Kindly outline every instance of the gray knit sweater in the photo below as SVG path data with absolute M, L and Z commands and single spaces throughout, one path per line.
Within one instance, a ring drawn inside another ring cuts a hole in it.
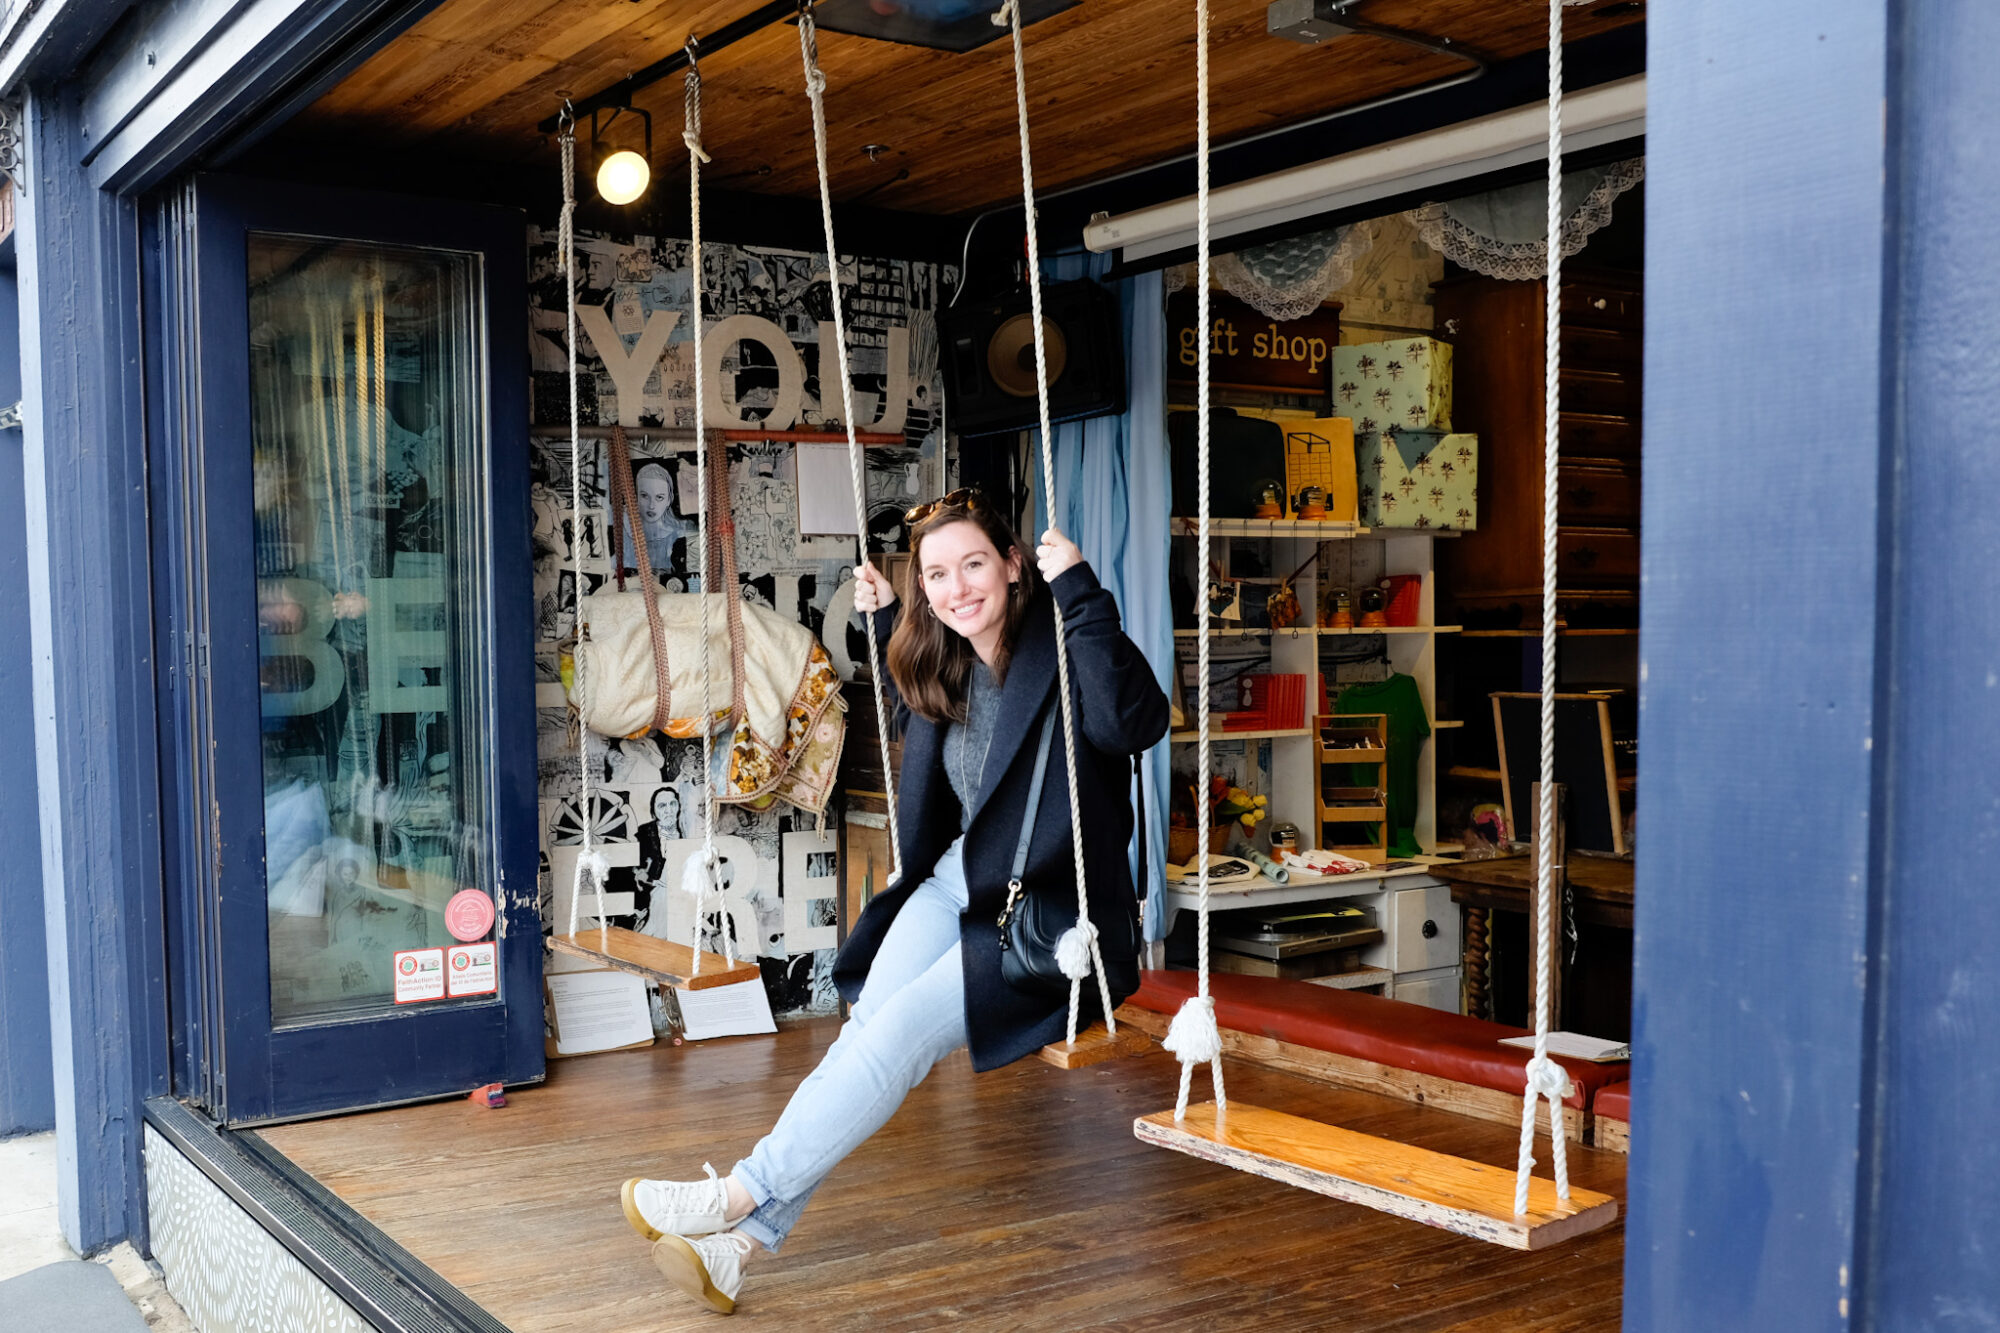
M 995 731 L 1001 695 L 1000 687 L 984 663 L 975 661 L 968 681 L 967 722 L 950 724 L 943 742 L 943 760 L 948 780 L 961 805 L 961 833 L 970 827 L 974 802 L 981 787 L 985 762 Z

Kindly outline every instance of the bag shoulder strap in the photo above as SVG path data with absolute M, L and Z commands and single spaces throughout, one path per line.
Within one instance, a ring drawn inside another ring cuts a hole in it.
M 1011 869 L 1010 881 L 1019 882 L 1025 870 L 1033 829 L 1037 816 L 1050 753 L 1056 713 L 1052 710 L 1044 721 L 1038 744 L 1038 749 L 1021 830 Z
M 619 591 L 626 589 L 621 546 L 623 530 L 630 519 L 641 586 L 645 591 L 644 604 L 653 650 L 653 663 L 656 680 L 656 703 L 651 728 L 665 733 L 671 718 L 671 682 L 667 642 L 654 591 L 655 581 L 643 525 L 638 519 L 628 441 L 622 424 L 613 426 L 609 442 L 610 545 L 614 575 Z

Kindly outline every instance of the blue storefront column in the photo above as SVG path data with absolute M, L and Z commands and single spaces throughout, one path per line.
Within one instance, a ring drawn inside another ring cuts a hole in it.
M 55 1094 L 59 1218 L 69 1244 L 85 1254 L 143 1230 L 139 1103 L 142 1094 L 164 1090 L 159 940 L 159 837 L 155 822 L 158 740 L 153 710 L 135 222 L 133 203 L 90 186 L 79 163 L 84 139 L 75 98 L 29 91 L 24 109 L 28 187 L 20 197 L 17 237 L 21 311 L 27 570 L 34 734 Z
M 1999 1328 L 2000 1139 L 1990 1131 L 2000 1087 L 2000 904 L 1989 869 L 2000 856 L 2000 584 L 2000 458 L 1991 441 L 2000 338 L 2000 89 L 1988 66 L 2000 39 L 2000 9 L 1988 1 L 1690 0 L 1649 14 L 1644 620 L 1635 996 L 1635 1098 L 1627 1241 L 1627 1330 L 1947 1330 Z
M 47 955 L 43 910 L 36 787 L 30 780 L 0 784 L 0 847 L 9 851 L 0 868 L 0 1028 L 0 1137 L 54 1128 L 55 1116 L 49 1025 Z M 25 531 L 23 436 L 19 426 L 0 430 L 0 699 L 32 699 Z M 10 246 L 0 262 L 0 407 L 18 402 L 21 388 L 18 331 L 18 293 Z M 0 773 L 31 774 L 36 763 L 32 712 L 19 707 L 0 710 Z

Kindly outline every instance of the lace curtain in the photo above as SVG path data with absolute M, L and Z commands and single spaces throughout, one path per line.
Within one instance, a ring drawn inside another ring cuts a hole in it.
M 1490 277 L 1513 280 L 1538 280 L 1546 274 L 1546 183 L 1540 179 L 1499 190 L 1421 207 L 1407 213 L 1425 242 L 1460 266 Z M 1584 249 L 1590 236 L 1611 221 L 1614 200 L 1644 179 L 1644 159 L 1638 158 L 1604 167 L 1566 173 L 1563 179 L 1563 254 L 1565 259 Z
M 1215 257 L 1211 267 L 1217 283 L 1227 293 L 1274 320 L 1284 322 L 1308 316 L 1350 280 L 1355 263 L 1374 243 L 1374 229 L 1366 223 L 1316 232 Z M 1180 265 L 1165 272 L 1165 289 L 1171 293 L 1192 285 L 1193 265 Z

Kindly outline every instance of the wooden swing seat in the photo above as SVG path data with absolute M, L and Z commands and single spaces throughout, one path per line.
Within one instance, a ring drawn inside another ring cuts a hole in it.
M 695 971 L 695 951 L 687 946 L 619 927 L 584 930 L 573 935 L 554 935 L 549 942 L 554 951 L 599 963 L 606 967 L 634 974 L 677 989 L 700 990 L 758 979 L 762 973 L 756 964 L 739 960 L 733 964 L 720 955 L 703 951 L 698 975 Z
M 1042 1048 L 1038 1055 L 1041 1060 L 1060 1069 L 1071 1070 L 1107 1061 L 1142 1054 L 1151 1049 L 1152 1041 L 1145 1032 L 1122 1022 L 1115 1036 L 1102 1021 L 1080 1032 L 1073 1047 L 1065 1041 L 1053 1042 Z
M 1176 1123 L 1171 1109 L 1137 1119 L 1133 1129 L 1141 1141 L 1475 1239 L 1526 1251 L 1545 1249 L 1612 1223 L 1619 1213 L 1613 1197 L 1575 1187 L 1567 1204 L 1559 1199 L 1553 1182 L 1538 1176 L 1531 1181 L 1528 1213 L 1514 1214 L 1515 1172 L 1232 1101 L 1219 1123 L 1214 1101 L 1190 1106 L 1186 1118 Z

